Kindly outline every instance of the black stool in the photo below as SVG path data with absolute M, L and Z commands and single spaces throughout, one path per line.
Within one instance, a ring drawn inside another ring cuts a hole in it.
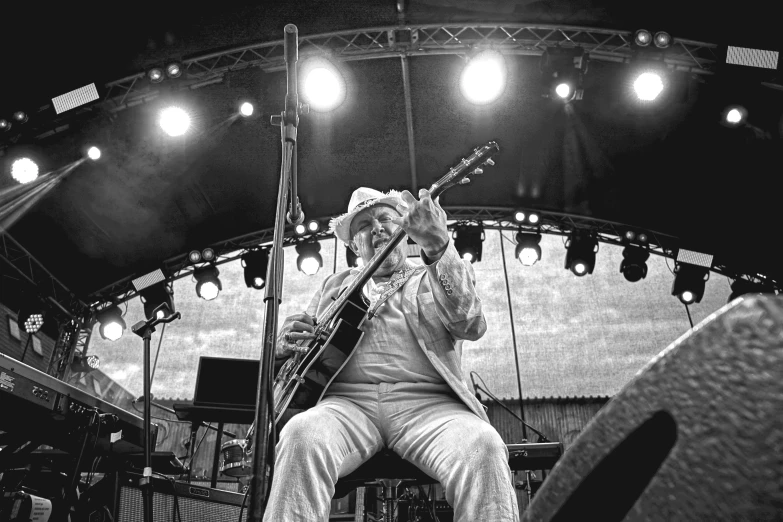
M 398 498 L 398 489 L 400 485 L 427 484 L 437 483 L 437 481 L 392 451 L 384 449 L 377 453 L 353 472 L 346 476 L 339 479 L 335 487 L 334 498 L 341 498 L 358 487 L 369 486 L 383 486 L 384 516 L 383 520 L 391 522 L 394 518 L 395 509 Z

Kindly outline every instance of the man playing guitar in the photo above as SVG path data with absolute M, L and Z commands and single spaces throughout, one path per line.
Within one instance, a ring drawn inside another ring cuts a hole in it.
M 426 188 L 420 191 L 418 200 L 409 191 L 384 193 L 363 187 L 353 192 L 347 213 L 332 220 L 331 230 L 367 264 L 384 247 L 399 226 L 420 246 L 423 265 L 409 262 L 403 241 L 386 257 L 362 290 L 369 311 L 361 326 L 364 336 L 325 389 L 322 399 L 313 407 L 291 418 L 280 433 L 273 481 L 264 521 L 327 521 L 337 478 L 347 475 L 384 447 L 392 450 L 441 483 L 458 522 L 519 521 L 516 496 L 511 482 L 506 445 L 489 421 L 481 404 L 466 386 L 461 369 L 461 340 L 477 340 L 486 332 L 486 323 L 474 283 L 472 264 L 460 258 L 449 237 L 444 211 Z M 287 317 L 279 333 L 276 356 L 279 360 L 308 349 L 300 343 L 314 338 L 316 319 L 357 275 L 358 268 L 327 276 L 304 313 Z

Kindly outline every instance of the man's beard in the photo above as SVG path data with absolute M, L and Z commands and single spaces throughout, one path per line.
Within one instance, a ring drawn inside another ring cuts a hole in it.
M 384 260 L 381 264 L 379 268 L 394 268 L 400 263 L 402 254 L 401 246 L 402 242 L 394 248 Z M 385 247 L 388 242 L 389 238 L 385 238 L 375 246 L 375 254 L 376 254 Z

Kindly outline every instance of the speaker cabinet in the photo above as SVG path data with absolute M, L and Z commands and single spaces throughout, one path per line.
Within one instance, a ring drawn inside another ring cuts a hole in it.
M 783 512 L 783 334 L 783 298 L 771 296 L 755 296 L 731 302 L 661 352 L 599 412 L 560 459 L 523 516 L 523 521 L 576 520 L 780 520 Z
M 213 521 L 218 522 L 238 522 L 240 510 L 244 511 L 241 520 L 247 520 L 250 500 L 244 494 L 224 491 L 186 482 L 172 481 L 154 477 L 153 516 L 155 522 L 169 522 L 173 520 L 185 522 Z M 135 474 L 116 474 L 106 477 L 89 491 L 89 497 L 82 511 L 85 516 L 78 519 L 93 522 L 139 522 L 143 520 L 143 494 L 138 485 L 140 476 Z M 175 504 L 179 513 L 175 517 Z M 242 510 L 243 500 L 245 504 Z

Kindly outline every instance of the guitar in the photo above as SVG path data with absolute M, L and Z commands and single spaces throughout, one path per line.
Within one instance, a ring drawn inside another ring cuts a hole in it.
M 300 346 L 306 346 L 306 352 L 293 354 L 279 370 L 273 383 L 274 405 L 274 423 L 278 422 L 290 404 L 298 409 L 308 409 L 318 402 L 326 389 L 351 356 L 364 334 L 360 328 L 369 310 L 361 290 L 384 260 L 407 235 L 402 228 L 398 228 L 392 235 L 386 246 L 375 254 L 370 262 L 362 268 L 357 276 L 334 300 L 316 321 L 314 339 L 296 342 Z M 476 148 L 471 155 L 454 166 L 428 189 L 433 199 L 452 187 L 469 183 L 471 176 L 482 173 L 481 167 L 495 165 L 491 157 L 500 150 L 496 142 L 490 141 L 486 145 Z

